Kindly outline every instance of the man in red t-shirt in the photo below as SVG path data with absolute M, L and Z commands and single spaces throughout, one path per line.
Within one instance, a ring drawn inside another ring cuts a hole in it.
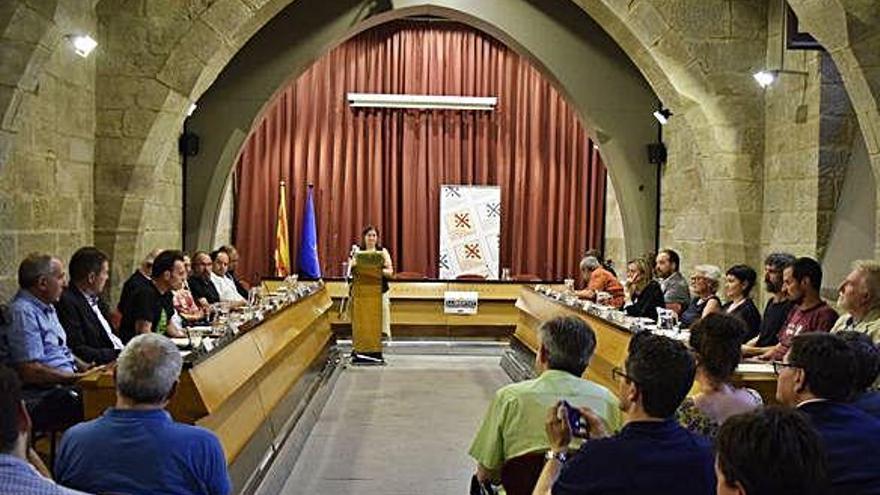
M 759 359 L 774 361 L 781 361 L 788 351 L 793 337 L 800 334 L 814 332 L 829 332 L 838 318 L 838 314 L 822 300 L 819 294 L 821 285 L 822 273 L 821 267 L 818 262 L 810 258 L 803 257 L 797 259 L 793 265 L 785 268 L 783 274 L 783 284 L 785 290 L 795 305 L 779 332 L 779 343 L 760 355 Z

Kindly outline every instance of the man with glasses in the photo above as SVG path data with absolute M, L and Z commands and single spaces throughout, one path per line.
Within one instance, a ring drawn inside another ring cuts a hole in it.
M 629 419 L 618 434 L 611 436 L 598 416 L 588 408 L 579 408 L 582 417 L 589 425 L 589 440 L 567 461 L 568 447 L 571 434 L 567 421 L 558 414 L 558 404 L 548 411 L 545 428 L 551 448 L 534 494 L 568 494 L 614 494 L 619 495 L 657 493 L 684 495 L 706 495 L 714 493 L 716 483 L 712 450 L 708 440 L 681 427 L 674 418 L 674 413 L 692 386 L 696 369 L 695 361 L 683 343 L 661 336 L 643 332 L 632 337 L 624 367 L 614 369 L 613 375 L 618 383 L 621 408 Z
M 790 350 L 782 362 L 774 362 L 774 371 L 778 374 L 776 398 L 785 405 L 796 408 L 808 416 L 822 438 L 828 462 L 828 471 L 832 489 L 831 493 L 856 495 L 880 493 L 880 421 L 847 402 L 853 394 L 858 372 L 855 353 L 845 341 L 837 335 L 822 333 L 812 333 L 793 337 Z

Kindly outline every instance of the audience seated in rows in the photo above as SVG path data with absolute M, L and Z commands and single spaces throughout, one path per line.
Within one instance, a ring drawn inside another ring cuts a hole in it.
M 689 345 L 696 358 L 696 382 L 700 390 L 696 395 L 686 398 L 678 409 L 676 416 L 679 422 L 690 430 L 714 438 L 719 428 L 730 416 L 750 411 L 762 405 L 761 396 L 754 390 L 746 388 L 736 388 L 731 382 L 735 371 L 741 360 L 741 348 L 742 336 L 746 331 L 745 324 L 737 318 L 724 314 L 710 314 L 698 321 L 690 330 Z
M 783 287 L 783 273 L 785 268 L 793 265 L 796 260 L 795 256 L 785 253 L 772 253 L 764 260 L 764 279 L 765 287 L 768 297 L 762 317 L 760 328 L 758 336 L 749 341 L 744 345 L 743 350 L 746 355 L 755 355 L 760 353 L 759 348 L 769 348 L 777 344 L 779 334 L 786 321 L 794 303 L 789 298 Z
M 227 253 L 220 250 L 215 250 L 211 255 L 213 266 L 210 278 L 216 289 L 219 297 L 220 302 L 227 303 L 231 305 L 244 305 L 246 300 L 237 290 L 234 281 L 227 277 L 227 273 L 229 262 L 229 257 Z
M 852 270 L 838 288 L 839 295 L 837 305 L 846 312 L 835 322 L 832 332 L 838 332 L 848 330 L 864 333 L 870 337 L 875 344 L 880 344 L 880 263 L 872 261 L 856 261 Z
M 826 495 L 828 486 L 827 467 L 821 439 L 807 418 L 796 410 L 775 406 L 760 409 L 732 417 L 721 427 L 716 440 L 716 455 L 717 495 Z
M 619 308 L 623 306 L 625 301 L 624 289 L 622 285 L 613 274 L 604 268 L 596 257 L 590 256 L 585 256 L 580 263 L 580 268 L 583 279 L 588 283 L 585 288 L 574 293 L 578 296 L 586 299 L 596 301 L 599 292 L 606 293 L 611 297 L 604 303 L 615 308 Z
M 849 345 L 855 356 L 856 375 L 853 385 L 852 405 L 870 414 L 876 418 L 880 418 L 880 391 L 876 390 L 877 381 L 880 376 L 880 350 L 866 334 L 853 331 L 844 331 L 836 333 Z
M 619 380 L 620 404 L 628 419 L 619 434 L 611 435 L 602 420 L 589 408 L 578 409 L 589 424 L 589 440 L 563 465 L 571 436 L 567 421 L 558 414 L 559 403 L 546 412 L 546 430 L 551 449 L 534 494 L 556 494 L 649 494 L 706 495 L 712 493 L 716 484 L 713 453 L 708 440 L 681 427 L 674 419 L 675 412 L 690 389 L 694 379 L 696 366 L 693 358 L 684 344 L 663 336 L 642 332 L 632 336 L 623 370 L 615 368 L 614 374 Z
M 124 303 L 125 310 L 120 328 L 120 336 L 123 342 L 127 342 L 137 335 L 152 332 L 167 335 L 171 337 L 181 337 L 185 336 L 178 326 L 174 321 L 175 313 L 171 291 L 181 288 L 186 275 L 183 253 L 175 250 L 167 250 L 159 253 L 153 262 L 151 270 L 151 282 L 135 289 L 131 296 L 130 301 Z
M 742 344 L 758 336 L 761 325 L 761 315 L 750 294 L 756 283 L 757 277 L 756 271 L 747 265 L 739 264 L 728 269 L 725 275 L 725 294 L 727 301 L 722 307 L 722 311 L 741 320 L 745 323 L 746 332 L 743 337 Z
M 821 437 L 828 463 L 831 493 L 845 495 L 880 494 L 880 425 L 878 419 L 846 402 L 851 398 L 857 377 L 854 352 L 845 340 L 834 334 L 822 333 L 796 335 L 791 341 L 791 346 L 781 363 L 774 363 L 778 376 L 776 397 L 781 403 L 796 408 L 808 416 Z
M 23 399 L 21 383 L 17 374 L 10 368 L 0 365 L 0 493 L 13 495 L 86 495 L 81 492 L 70 490 L 58 485 L 35 469 L 33 453 L 28 447 L 32 423 Z
M 151 282 L 152 274 L 152 267 L 154 260 L 162 250 L 160 249 L 154 249 L 145 256 L 140 265 L 124 283 L 121 291 L 117 309 L 120 314 L 125 314 L 125 304 L 131 301 L 133 293 L 139 288 L 149 286 Z
M 232 245 L 224 245 L 219 248 L 219 251 L 226 253 L 229 259 L 228 267 L 225 275 L 228 279 L 232 280 L 235 286 L 236 290 L 244 299 L 248 299 L 248 288 L 241 281 L 237 273 L 239 254 L 236 248 Z
M 109 276 L 109 260 L 105 253 L 94 247 L 84 247 L 77 250 L 72 256 L 69 264 L 70 282 L 63 291 L 60 299 L 55 305 L 59 320 L 66 334 L 68 346 L 74 355 L 87 362 L 99 364 L 109 363 L 115 360 L 123 346 L 121 340 L 114 334 L 110 322 L 110 314 L 108 306 L 100 297 Z
M 660 284 L 652 278 L 650 266 L 644 258 L 636 258 L 627 263 L 627 289 L 629 293 L 630 303 L 623 308 L 627 315 L 657 319 L 657 307 L 665 307 L 663 294 Z
M 785 268 L 783 272 L 783 285 L 789 299 L 795 303 L 778 335 L 778 342 L 775 346 L 766 348 L 757 348 L 749 351 L 756 353 L 760 353 L 759 358 L 764 360 L 777 361 L 782 359 L 788 351 L 793 337 L 801 334 L 815 332 L 829 332 L 833 326 L 838 317 L 837 313 L 821 299 L 820 292 L 822 277 L 822 269 L 818 262 L 810 258 L 803 257 L 798 259 L 790 266 Z
M 115 374 L 117 403 L 99 418 L 75 426 L 67 431 L 62 440 L 54 471 L 58 482 L 66 486 L 93 493 L 151 493 L 225 495 L 231 491 L 223 449 L 217 437 L 207 429 L 175 422 L 165 408 L 177 388 L 182 367 L 182 359 L 176 346 L 165 337 L 155 334 L 144 334 L 131 339 L 119 356 Z M 163 261 L 161 253 L 157 258 L 157 265 Z
M 508 385 L 498 390 L 471 445 L 469 453 L 477 462 L 477 477 L 482 482 L 499 479 L 500 469 L 505 462 L 524 454 L 547 451 L 550 446 L 543 430 L 546 408 L 563 399 L 576 406 L 587 406 L 596 412 L 606 430 L 613 431 L 620 427 L 621 417 L 618 401 L 609 390 L 582 377 L 595 350 L 596 340 L 594 332 L 583 320 L 573 317 L 558 317 L 541 324 L 538 332 L 539 344 L 535 364 L 537 378 Z
M 706 315 L 719 312 L 721 308 L 721 303 L 717 293 L 722 271 L 716 265 L 696 265 L 690 279 L 691 286 L 694 296 L 681 313 L 679 320 L 682 328 L 688 328 L 698 320 Z
M 188 283 L 188 279 L 192 276 L 191 260 L 189 256 L 184 253 L 184 263 L 187 277 L 183 281 L 182 288 L 172 291 L 173 306 L 178 315 L 186 322 L 197 322 L 205 318 L 205 308 L 199 306 L 189 288 Z
M 680 315 L 690 301 L 690 296 L 687 279 L 679 272 L 681 264 L 679 254 L 671 249 L 663 249 L 657 254 L 655 269 L 663 294 L 664 300 L 667 308 L 675 310 Z
M 220 298 L 216 288 L 211 280 L 211 272 L 213 264 L 210 255 L 203 251 L 196 251 L 192 258 L 192 272 L 187 280 L 191 293 L 198 304 L 202 307 L 207 307 L 208 305 L 218 303 Z

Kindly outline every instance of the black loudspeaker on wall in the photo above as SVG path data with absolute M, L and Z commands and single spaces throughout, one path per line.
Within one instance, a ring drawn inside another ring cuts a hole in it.
M 199 136 L 194 133 L 186 132 L 179 137 L 179 150 L 182 155 L 190 157 L 195 156 L 199 153 Z
M 661 143 L 653 143 L 647 145 L 648 160 L 650 164 L 661 165 L 666 163 L 667 157 L 667 151 L 664 143 L 660 142 Z

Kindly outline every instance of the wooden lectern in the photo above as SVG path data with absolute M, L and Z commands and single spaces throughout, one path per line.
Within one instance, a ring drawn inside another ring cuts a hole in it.
M 384 260 L 382 252 L 370 251 L 355 254 L 356 264 L 353 270 L 352 302 L 352 329 L 353 339 L 352 362 L 358 364 L 383 364 L 381 335 L 383 326 L 382 287 Z

